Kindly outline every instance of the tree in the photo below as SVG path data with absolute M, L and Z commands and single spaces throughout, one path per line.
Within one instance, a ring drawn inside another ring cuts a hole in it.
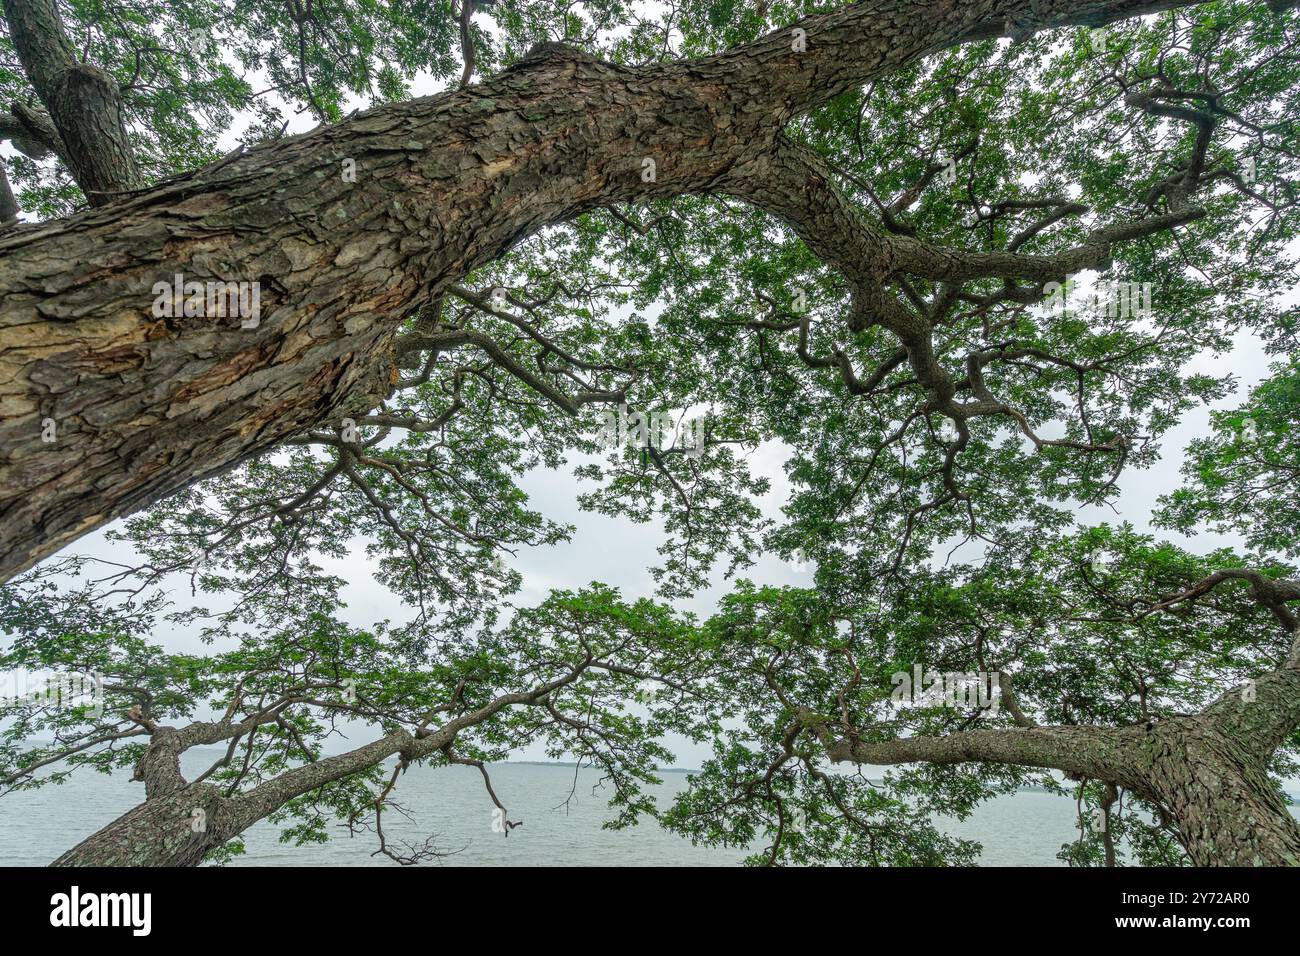
M 883 288 L 890 276 L 938 281 L 989 279 L 1052 281 L 1108 260 L 1114 243 L 1191 221 L 1203 213 L 1189 199 L 1201 187 L 1214 114 L 1186 110 L 1176 88 L 1133 95 L 1134 105 L 1155 115 L 1188 115 L 1205 124 L 1205 141 L 1182 174 L 1161 187 L 1166 209 L 1142 220 L 1103 226 L 1057 256 L 1005 251 L 968 255 L 903 234 L 889 236 L 853 211 L 824 169 L 781 135 L 789 120 L 953 44 L 1065 23 L 1101 24 L 1170 5 L 1152 0 L 1050 5 L 1006 4 L 854 5 L 711 58 L 637 68 L 614 66 L 566 47 L 543 46 L 489 81 L 441 97 L 390 104 L 301 136 L 279 139 L 133 194 L 136 164 L 118 160 L 127 142 L 110 84 L 94 82 L 106 111 L 61 105 L 52 89 L 69 87 L 68 41 L 54 0 L 7 2 L 11 41 L 73 167 L 91 128 L 107 132 L 114 146 L 95 156 L 96 173 L 79 184 L 98 206 L 84 214 L 13 231 L 3 242 L 0 302 L 13 361 L 1 443 L 8 454 L 0 480 L 8 575 L 88 531 L 303 431 L 362 414 L 393 393 L 402 354 L 434 348 L 438 341 L 394 343 L 400 327 L 465 274 L 496 259 L 523 237 L 601 206 L 707 192 L 737 195 L 783 217 L 856 288 L 852 329 L 878 325 L 895 335 L 937 397 L 951 388 L 936 377 L 920 317 Z M 193 301 L 184 282 L 259 282 L 259 317 L 221 314 L 154 315 L 155 284 L 189 276 L 166 294 L 171 303 Z M 59 441 L 42 442 L 45 421 L 53 421 Z
M 621 713 L 641 682 L 661 679 L 673 695 L 691 693 L 679 680 L 689 672 L 691 634 L 666 611 L 644 601 L 629 607 L 607 589 L 553 596 L 545 605 L 527 610 L 498 633 L 485 635 L 421 666 L 427 648 L 413 648 L 409 633 L 360 632 L 340 623 L 309 588 L 298 593 L 317 605 L 294 616 L 288 625 L 245 636 L 237 651 L 204 659 L 166 654 L 134 634 L 157 605 L 126 614 L 84 594 L 69 602 L 45 583 L 10 604 L 5 627 L 20 636 L 14 652 L 21 657 L 93 664 L 104 677 L 104 702 L 56 710 L 43 700 L 24 702 L 30 718 L 9 733 L 14 740 L 45 730 L 56 738 L 52 747 L 11 753 L 5 785 L 36 785 L 34 771 L 63 760 L 107 769 L 131 766 L 146 788 L 142 804 L 59 858 L 55 865 L 192 865 L 224 849 L 255 821 L 280 812 L 303 818 L 290 832 L 300 840 L 324 839 L 327 814 L 337 814 L 355 831 L 373 830 L 380 852 L 403 864 L 435 857 L 436 846 L 392 845 L 383 834 L 383 812 L 398 807 L 392 793 L 402 773 L 414 762 L 473 764 L 482 772 L 491 802 L 508 818 L 484 763 L 530 740 L 546 740 L 553 748 L 584 753 L 606 766 L 625 820 L 648 808 L 638 788 L 654 778 L 655 761 L 671 757 L 654 739 L 685 723 L 667 711 L 648 720 Z M 342 754 L 321 757 L 321 745 L 338 718 L 357 718 L 383 729 L 377 738 Z M 226 754 L 193 781 L 181 776 L 178 759 L 188 748 L 206 744 L 226 744 Z M 168 717 L 188 717 L 212 693 L 230 695 L 219 719 L 163 725 Z M 383 785 L 380 763 L 393 756 L 400 758 Z M 274 603 L 283 614 L 287 594 Z
M 588 17 L 500 2 L 474 20 L 474 8 L 239 3 L 251 26 L 231 27 L 209 3 L 133 4 L 110 23 L 90 4 L 5 0 L 10 42 L 21 69 L 4 74 L 18 206 L 47 218 L 0 234 L 2 572 L 14 576 L 91 529 L 163 499 L 117 532 L 141 558 L 100 575 L 89 562 L 36 566 L 3 590 L 10 665 L 91 669 L 107 676 L 106 717 L 21 702 L 6 758 L 10 785 L 37 785 L 55 762 L 137 768 L 147 800 L 61 862 L 199 862 L 265 815 L 295 817 L 300 840 L 319 837 L 325 810 L 353 825 L 372 812 L 382 851 L 411 863 L 429 848 L 393 850 L 379 819 L 409 761 L 488 761 L 533 738 L 604 767 L 626 824 L 646 811 L 697 840 L 743 844 L 771 834 L 763 861 L 966 862 L 974 849 L 939 835 L 926 813 L 960 812 L 1039 768 L 1062 771 L 1101 814 L 1067 856 L 1115 861 L 1122 835 L 1140 862 L 1295 863 L 1300 839 L 1270 776 L 1287 771 L 1295 742 L 1294 534 L 1282 511 L 1242 554 L 1190 555 L 1123 529 L 1073 529 L 1070 505 L 1113 501 L 1123 473 L 1155 462 L 1161 436 L 1197 403 L 1223 397 L 1231 382 L 1184 369 L 1246 328 L 1294 352 L 1281 294 L 1294 282 L 1295 77 L 1293 4 L 907 2 L 829 9 L 689 3 L 657 23 L 599 3 Z M 816 589 L 778 592 L 743 583 L 705 623 L 595 587 L 501 615 L 519 579 L 497 559 L 503 549 L 560 541 L 569 531 L 531 510 L 516 481 L 526 469 L 604 450 L 626 430 L 636 446 L 580 465 L 589 509 L 660 513 L 669 535 L 656 575 L 666 599 L 698 590 L 719 558 L 735 574 L 759 547 L 816 562 Z M 1202 465 L 1164 520 L 1255 526 L 1238 459 L 1209 437 L 1192 451 Z M 927 707 L 899 715 L 886 689 L 914 664 L 1003 676 L 1000 717 Z M 338 619 L 340 582 L 318 565 L 361 541 L 412 619 L 361 631 Z M 718 755 L 676 807 L 662 812 L 641 797 L 667 729 L 718 742 Z M 158 42 L 156 34 L 203 27 L 200 51 L 222 46 L 322 122 L 296 137 L 230 66 L 211 67 Z M 793 492 L 781 526 L 765 525 L 745 453 L 765 440 L 784 443 Z M 201 658 L 165 654 L 148 636 L 164 622 L 190 624 L 228 651 Z M 375 741 L 341 757 L 321 757 L 320 734 L 341 714 L 373 725 Z M 266 141 L 210 162 L 214 130 L 250 108 Z M 198 782 L 179 777 L 177 754 L 198 743 L 229 742 L 228 758 Z M 1295 390 L 1262 386 L 1263 428 L 1283 443 Z M 826 766 L 916 763 L 877 792 Z M 422 68 L 461 83 L 455 92 L 404 101 L 406 77 Z M 164 592 L 183 580 L 227 606 L 166 609 Z M 624 710 L 645 680 L 675 690 L 642 721 Z M 1283 453 L 1250 461 L 1274 476 L 1278 510 L 1294 503 Z M 983 557 L 938 573 L 932 559 L 956 545 Z M 1100 584 L 1090 560 L 1100 542 L 1123 559 Z M 100 65 L 79 64 L 66 37 L 85 34 Z M 347 93 L 392 101 L 343 118 Z M 19 743 L 53 728 L 56 745 L 32 750 Z M 396 754 L 399 768 L 384 786 L 377 767 Z
M 741 590 L 709 624 L 721 659 L 711 670 L 747 731 L 692 780 L 691 792 L 667 815 L 671 824 L 700 840 L 756 830 L 756 822 L 775 817 L 770 860 L 865 862 L 862 846 L 843 839 L 844 830 L 872 830 L 871 811 L 884 800 L 862 781 L 826 773 L 827 762 L 885 766 L 920 764 L 892 781 L 890 796 L 914 795 L 927 810 L 965 815 L 988 791 L 1036 779 L 1016 769 L 1052 767 L 1079 786 L 1084 849 L 1121 835 L 1142 863 L 1168 863 L 1180 845 L 1197 865 L 1297 865 L 1300 830 L 1268 772 L 1295 766 L 1277 748 L 1294 741 L 1300 672 L 1294 616 L 1284 606 L 1298 595 L 1296 582 L 1224 566 L 1179 593 L 1162 590 L 1203 571 L 1203 561 L 1130 533 L 1101 529 L 1076 537 L 1014 549 L 988 566 L 911 582 L 906 592 L 873 608 L 827 607 L 797 594 Z M 946 774 L 948 766 L 990 766 L 975 788 L 970 773 Z M 1111 549 L 1114 563 L 1101 574 L 1092 565 L 1098 549 Z M 793 807 L 804 807 L 801 832 L 785 833 Z M 1214 593 L 1211 609 L 1192 602 Z M 1121 792 L 1129 798 L 1121 815 L 1115 807 Z M 985 682 L 979 695 L 962 684 Z

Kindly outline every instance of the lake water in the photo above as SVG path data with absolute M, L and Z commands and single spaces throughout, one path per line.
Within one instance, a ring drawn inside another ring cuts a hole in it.
M 605 796 L 593 790 L 599 775 L 590 769 L 576 773 L 572 766 L 516 763 L 491 767 L 494 787 L 510 811 L 510 819 L 524 821 L 506 837 L 492 831 L 492 808 L 478 771 L 469 767 L 412 767 L 400 781 L 395 796 L 413 816 L 409 822 L 390 810 L 384 814 L 385 831 L 392 839 L 418 842 L 435 833 L 438 848 L 449 853 L 440 865 L 475 866 L 510 865 L 649 865 L 682 866 L 734 865 L 746 855 L 744 851 L 696 847 L 647 820 L 633 830 L 613 832 L 600 828 L 609 815 Z M 143 799 L 143 786 L 122 776 L 106 777 L 81 769 L 64 785 L 0 797 L 0 866 L 43 865 Z M 985 865 L 1060 866 L 1055 856 L 1062 844 L 1076 838 L 1074 800 L 1041 792 L 1023 791 L 984 803 L 967 821 L 945 821 L 943 828 L 952 835 L 981 841 Z M 342 827 L 328 844 L 296 847 L 279 843 L 278 828 L 264 820 L 245 833 L 248 852 L 230 865 L 368 866 L 394 864 L 385 857 L 372 857 L 377 842 L 371 833 L 350 837 Z M 686 785 L 687 773 L 663 773 L 664 785 L 656 790 L 662 805 Z M 184 768 L 192 776 L 212 761 L 213 755 L 193 750 L 185 755 Z

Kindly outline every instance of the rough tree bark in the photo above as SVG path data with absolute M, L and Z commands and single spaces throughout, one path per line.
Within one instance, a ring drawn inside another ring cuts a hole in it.
M 806 52 L 795 52 L 790 27 L 723 56 L 642 68 L 620 68 L 561 47 L 542 47 L 518 66 L 478 86 L 367 112 L 334 126 L 277 141 L 65 220 L 15 228 L 0 239 L 0 580 L 9 577 L 92 529 L 311 428 L 327 428 L 378 403 L 396 381 L 392 339 L 400 324 L 450 284 L 545 226 L 607 204 L 710 191 L 763 156 L 792 117 L 925 54 L 965 41 L 1069 24 L 1094 25 L 1187 4 L 1176 0 L 874 0 L 796 24 L 807 33 Z M 242 328 L 240 317 L 156 317 L 153 286 L 181 274 L 185 281 L 260 282 L 262 311 L 256 328 Z M 47 42 L 28 68 L 68 149 L 97 133 L 76 120 L 94 85 L 71 80 L 83 72 Z M 4 0 L 11 22 L 39 37 L 53 0 Z M 96 170 L 73 168 L 83 186 L 101 199 Z M 92 159 L 100 163 L 117 148 L 109 141 Z M 90 123 L 113 141 L 112 122 Z M 108 161 L 118 181 L 134 172 Z M 646 158 L 656 163 L 653 182 L 643 176 Z
M 56 0 L 4 0 L 4 11 L 14 46 L 24 69 L 60 135 L 48 137 L 58 141 L 59 153 L 92 205 L 103 205 L 120 193 L 138 185 L 138 173 L 123 116 L 120 92 L 115 78 L 94 65 L 79 61 L 62 25 Z
M 878 742 L 836 738 L 825 719 L 806 712 L 802 720 L 822 738 L 832 761 L 885 765 L 923 761 L 944 764 L 983 762 L 1057 769 L 1076 779 L 1092 779 L 1130 790 L 1166 812 L 1191 860 L 1199 866 L 1300 866 L 1300 823 L 1290 814 L 1267 773 L 1267 760 L 1300 723 L 1300 630 L 1292 654 L 1284 665 L 1245 688 L 1234 688 L 1200 714 L 1121 728 L 1086 726 L 1036 726 L 1019 714 L 1020 727 L 969 731 L 945 737 L 914 737 Z M 1298 589 L 1287 600 L 1300 596 Z

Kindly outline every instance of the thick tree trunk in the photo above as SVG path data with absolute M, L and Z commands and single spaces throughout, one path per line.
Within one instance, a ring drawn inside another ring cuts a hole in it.
M 1269 780 L 1265 764 L 1284 733 L 1295 727 L 1300 703 L 1300 668 L 1291 663 L 1258 681 L 1258 698 L 1247 702 L 1236 689 L 1202 714 L 1131 727 L 1043 726 L 968 731 L 944 737 L 911 737 L 879 742 L 834 740 L 812 714 L 807 720 L 826 743 L 830 760 L 879 765 L 924 762 L 947 764 L 979 762 L 1050 768 L 1064 771 L 1076 779 L 1086 778 L 1124 787 L 1163 809 L 1192 861 L 1199 866 L 1300 866 L 1300 827 Z
M 228 831 L 226 803 L 217 787 L 207 784 L 199 785 L 144 802 L 93 834 L 52 862 L 51 866 L 195 866 L 201 862 L 205 854 L 237 835 Z
M 706 190 L 739 154 L 763 148 L 755 131 L 725 130 L 728 106 L 719 86 L 694 85 L 679 76 L 670 92 L 656 85 L 653 74 L 621 71 L 563 51 L 550 51 L 491 83 L 452 95 L 385 107 L 339 126 L 275 143 L 220 167 L 68 221 L 26 229 L 0 242 L 0 505 L 1 575 L 8 576 L 85 532 L 311 427 L 329 427 L 376 405 L 396 379 L 390 339 L 401 322 L 464 273 L 499 256 L 522 236 L 599 204 Z M 247 316 L 154 316 L 155 283 L 174 283 L 180 281 L 260 283 L 260 317 L 253 328 Z M 655 161 L 655 181 L 643 181 L 643 156 Z
M 138 172 L 122 112 L 121 96 L 117 79 L 93 65 L 80 62 L 62 24 L 56 0 L 2 0 L 6 21 L 27 77 L 45 105 L 56 132 L 42 138 L 57 145 L 60 159 L 67 165 L 92 206 L 104 204 L 121 191 L 138 185 Z
M 1167 810 L 1192 861 L 1200 866 L 1300 866 L 1300 827 L 1266 774 L 1259 756 L 1201 721 L 1189 721 L 1175 728 L 1157 727 L 1148 746 L 1145 795 Z
M 1184 4 L 1174 0 L 878 0 L 800 22 L 807 43 L 800 50 L 788 28 L 737 51 L 703 60 L 628 70 L 552 46 L 478 87 L 376 109 L 332 127 L 280 141 L 71 219 L 18 229 L 0 241 L 0 579 L 6 578 L 88 531 L 203 477 L 218 473 L 296 433 L 372 408 L 395 380 L 390 340 L 399 324 L 449 284 L 543 227 L 602 205 L 709 191 L 730 171 L 766 151 L 789 118 L 918 57 L 966 40 L 1070 23 L 1096 24 Z M 168 318 L 154 313 L 155 286 L 179 275 L 183 282 L 260 282 L 260 318 L 203 314 Z M 52 74 L 63 58 L 57 50 L 32 63 L 38 75 Z M 12 9 L 41 10 L 51 5 L 7 2 Z
M 117 818 L 53 861 L 51 866 L 197 866 L 208 852 L 236 837 L 293 798 L 348 775 L 362 771 L 408 747 L 413 754 L 430 752 L 454 737 L 455 731 L 444 729 L 417 744 L 404 732 L 388 735 L 355 750 L 300 766 L 242 793 L 226 797 L 219 788 L 207 783 L 186 784 L 177 767 L 177 753 L 158 754 L 157 766 L 149 769 L 149 758 L 144 762 L 147 801 Z

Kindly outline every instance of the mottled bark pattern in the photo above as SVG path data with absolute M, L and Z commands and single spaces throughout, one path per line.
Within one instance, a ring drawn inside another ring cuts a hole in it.
M 1199 721 L 1191 720 L 1158 724 L 1144 750 L 1147 793 L 1169 811 L 1189 856 L 1197 865 L 1242 866 L 1300 866 L 1300 826 L 1289 812 L 1256 752 Z M 1255 705 L 1240 701 L 1242 709 Z
M 4 0 L 4 11 L 14 46 L 29 80 L 46 107 L 56 133 L 49 129 L 41 141 L 59 140 L 59 154 L 92 205 L 103 204 L 122 191 L 138 185 L 138 173 L 122 112 L 121 97 L 117 80 L 98 67 L 80 62 L 63 26 L 56 0 Z
M 209 784 L 200 784 L 192 788 L 145 802 L 129 811 L 109 826 L 98 831 L 53 861 L 52 866 L 195 866 L 201 862 L 205 854 L 236 834 L 228 834 L 222 825 L 227 817 L 227 801 L 221 796 L 219 788 Z

